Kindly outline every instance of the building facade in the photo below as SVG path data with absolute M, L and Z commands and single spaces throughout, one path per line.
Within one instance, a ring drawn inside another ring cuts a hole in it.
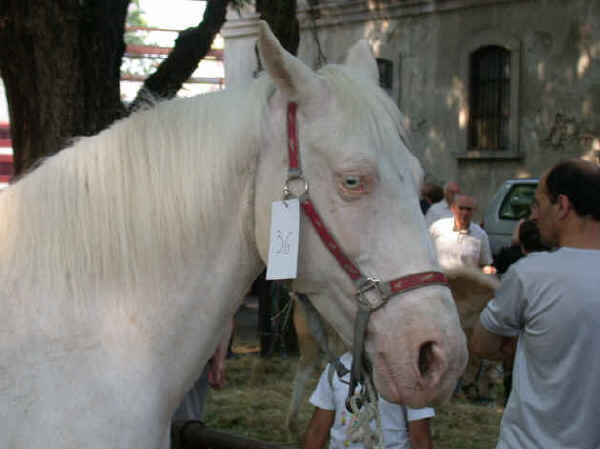
M 298 0 L 298 14 L 302 32 L 298 57 L 314 68 L 325 62 L 340 62 L 348 48 L 358 39 L 367 39 L 380 66 L 380 80 L 406 116 L 406 125 L 412 134 L 412 149 L 423 165 L 427 179 L 440 184 L 448 180 L 457 180 L 465 191 L 476 196 L 482 209 L 501 183 L 508 178 L 538 176 L 558 160 L 573 156 L 600 162 L 600 1 L 591 0 L 312 0 Z M 255 76 L 257 65 L 254 49 L 258 17 L 251 7 L 241 14 L 231 13 L 222 32 L 225 39 L 225 80 L 228 87 L 244 85 Z

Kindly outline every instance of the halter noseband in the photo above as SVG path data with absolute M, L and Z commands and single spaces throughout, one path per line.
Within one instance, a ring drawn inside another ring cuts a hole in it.
M 376 278 L 368 277 L 363 274 L 355 263 L 346 255 L 321 219 L 309 195 L 307 182 L 302 175 L 296 125 L 296 114 L 297 106 L 296 102 L 289 102 L 287 108 L 288 159 L 289 157 L 288 175 L 283 190 L 284 198 L 293 197 L 289 184 L 295 181 L 303 182 L 304 186 L 303 192 L 297 196 L 304 212 L 310 220 L 324 245 L 335 258 L 340 266 L 348 275 L 356 286 L 356 297 L 358 305 L 353 345 L 353 358 L 348 399 L 352 395 L 357 384 L 363 382 L 363 370 L 370 368 L 365 366 L 363 359 L 364 337 L 370 313 L 384 305 L 391 297 L 411 290 L 431 285 L 439 285 L 448 286 L 448 280 L 443 273 L 436 271 L 422 272 L 408 275 L 388 281 L 383 282 Z

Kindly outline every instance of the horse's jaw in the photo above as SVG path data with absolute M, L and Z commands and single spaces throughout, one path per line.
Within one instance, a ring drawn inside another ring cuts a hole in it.
M 393 298 L 382 308 L 372 313 L 366 339 L 366 351 L 373 367 L 373 376 L 375 385 L 382 397 L 391 402 L 405 404 L 415 408 L 448 400 L 465 368 L 468 358 L 466 338 L 462 330 L 456 309 L 447 289 L 440 287 L 430 287 L 421 289 Z
M 392 297 L 383 307 L 370 314 L 365 341 L 366 354 L 373 368 L 373 377 L 377 390 L 387 401 L 408 405 L 416 408 L 429 404 L 442 402 L 449 399 L 466 365 L 468 357 L 466 342 L 454 303 L 448 289 L 437 286 L 430 286 Z M 333 326 L 344 341 L 352 346 L 356 305 L 353 298 L 344 297 L 339 290 L 335 293 L 330 290 L 327 294 L 308 294 L 312 302 L 326 320 Z

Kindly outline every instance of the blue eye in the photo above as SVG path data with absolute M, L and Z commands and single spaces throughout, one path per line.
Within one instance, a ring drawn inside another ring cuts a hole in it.
M 351 190 L 355 190 L 361 187 L 361 181 L 359 176 L 348 176 L 344 177 L 343 182 L 345 187 Z

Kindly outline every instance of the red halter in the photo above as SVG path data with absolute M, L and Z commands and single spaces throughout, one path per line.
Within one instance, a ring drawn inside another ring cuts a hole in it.
M 284 190 L 284 196 L 289 197 L 291 195 L 288 183 L 294 180 L 300 180 L 304 182 L 304 191 L 299 197 L 302 209 L 310 220 L 324 245 L 336 259 L 341 267 L 356 284 L 358 301 L 372 311 L 382 306 L 391 296 L 430 285 L 448 285 L 447 277 L 442 273 L 437 271 L 430 271 L 412 274 L 385 282 L 364 276 L 356 264 L 351 261 L 338 244 L 321 219 L 308 193 L 308 183 L 303 179 L 300 163 L 296 124 L 296 117 L 297 103 L 289 102 L 287 110 L 288 151 L 289 161 L 288 176 Z M 367 299 L 364 294 L 374 289 L 378 294 L 376 298 Z

